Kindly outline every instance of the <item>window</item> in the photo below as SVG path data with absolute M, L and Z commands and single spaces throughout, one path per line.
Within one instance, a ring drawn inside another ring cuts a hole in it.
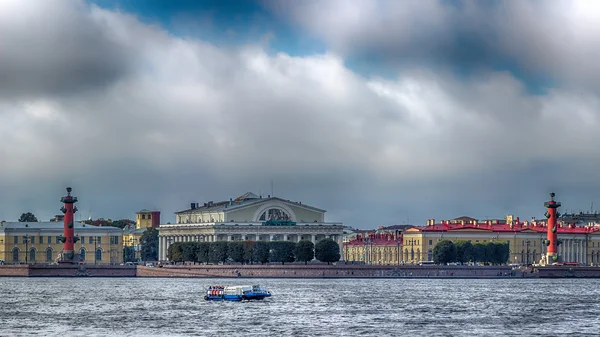
M 36 258 L 36 252 L 34 248 L 31 248 L 29 252 L 29 262 L 35 262 Z
M 43 236 L 40 236 L 39 239 L 39 243 L 42 244 L 43 244 Z
M 14 244 L 18 244 L 18 236 L 14 236 Z
M 97 244 L 101 244 L 102 242 L 101 238 L 102 239 L 101 237 L 97 237 Z
M 92 244 L 93 242 L 93 237 L 90 236 L 89 239 L 89 244 Z
M 60 237 L 58 236 L 56 236 L 55 239 L 55 243 L 57 244 L 62 243 L 60 241 Z
M 52 262 L 52 250 L 51 248 L 47 248 L 46 251 L 46 261 L 48 262 Z
M 97 249 L 96 252 L 96 259 L 97 261 L 101 261 L 102 259 L 102 251 L 101 249 Z
M 84 247 L 83 249 L 82 247 L 80 250 L 79 256 L 80 254 L 80 259 L 81 261 L 85 261 L 86 256 L 85 251 Z
M 144 214 L 142 214 L 142 219 L 146 219 L 146 215 Z
M 31 242 L 29 243 L 34 244 L 35 244 L 35 238 L 33 235 L 31 238 L 30 236 Z
M 15 247 L 12 252 L 13 254 L 13 262 L 18 262 L 19 260 L 19 252 L 18 248 Z
M 283 210 L 275 208 L 271 208 L 273 209 L 269 209 L 263 213 L 262 214 L 259 219 L 260 221 L 275 220 L 282 220 L 287 221 L 291 220 L 288 214 L 283 211 Z
M 116 236 L 114 238 L 114 244 L 119 244 L 119 238 L 120 237 Z
M 47 239 L 48 244 L 51 244 L 52 242 L 52 237 L 50 236 L 48 236 Z
M 148 214 L 148 215 L 147 219 L 151 219 L 151 214 Z
M 434 240 L 429 240 L 429 244 L 430 246 L 434 243 L 431 242 Z

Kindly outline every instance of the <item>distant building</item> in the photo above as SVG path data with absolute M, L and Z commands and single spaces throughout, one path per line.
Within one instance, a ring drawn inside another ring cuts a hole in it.
M 64 244 L 58 240 L 63 234 L 64 226 L 62 222 L 52 221 L 48 222 L 0 222 L 0 259 L 8 263 L 54 263 L 62 251 Z M 119 263 L 123 261 L 122 232 L 120 228 L 106 226 L 100 227 L 74 222 L 75 235 L 80 239 L 75 244 L 75 251 L 79 261 L 87 263 Z
M 445 239 L 454 241 L 461 240 L 469 241 L 473 244 L 491 242 L 499 242 L 508 243 L 510 255 L 508 263 L 525 264 L 538 263 L 546 252 L 546 246 L 542 243 L 547 236 L 548 227 L 546 221 L 523 221 L 510 215 L 503 220 L 480 220 L 462 217 L 457 219 L 441 221 L 437 223 L 432 219 L 427 221 L 427 225 L 422 227 L 414 227 L 403 232 L 403 240 L 401 258 L 408 263 L 417 263 L 421 261 L 431 261 L 433 257 L 433 249 L 438 242 Z M 558 252 L 564 262 L 577 262 L 583 264 L 600 264 L 600 227 L 587 225 L 581 226 L 560 222 L 557 229 L 558 237 L 562 242 L 558 247 Z
M 188 209 L 175 213 L 176 219 L 175 224 L 161 224 L 159 228 L 159 256 L 161 260 L 166 260 L 169 245 L 174 242 L 205 241 L 211 242 L 218 241 L 240 241 L 247 240 L 260 241 L 291 241 L 310 240 L 314 243 L 323 238 L 331 238 L 339 244 L 341 254 L 344 225 L 340 222 L 325 222 L 324 214 L 327 211 L 301 203 L 270 196 L 264 198 L 253 193 L 249 192 L 234 199 L 217 202 L 210 201 L 203 204 L 192 203 Z
M 134 247 L 135 255 L 135 260 L 141 259 L 141 238 L 148 228 L 158 228 L 160 224 L 160 212 L 144 209 L 136 213 L 136 222 L 135 226 L 129 225 L 123 228 L 123 246 Z
M 64 215 L 60 214 L 62 215 L 55 215 L 54 218 L 50 219 L 50 222 L 63 222 L 64 220 Z

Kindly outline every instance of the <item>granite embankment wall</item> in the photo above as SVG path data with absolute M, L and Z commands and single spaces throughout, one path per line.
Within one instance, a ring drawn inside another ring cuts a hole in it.
M 136 270 L 135 266 L 105 265 L 43 265 L 0 265 L 0 276 L 9 277 L 136 277 Z
M 522 275 L 514 275 L 510 267 L 494 266 L 479 267 L 457 266 L 447 266 L 442 267 L 436 266 L 387 266 L 332 265 L 226 265 L 167 265 L 159 268 L 138 266 L 137 277 L 164 277 L 235 278 L 239 277 L 244 278 L 496 278 L 521 277 Z
M 547 267 L 541 267 L 537 269 L 540 278 L 600 278 L 600 268 L 596 267 L 584 267 L 576 266 L 572 267 L 566 266 L 549 266 Z

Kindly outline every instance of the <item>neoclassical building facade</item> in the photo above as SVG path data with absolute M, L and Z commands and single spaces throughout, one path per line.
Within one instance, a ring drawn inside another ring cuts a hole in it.
M 314 243 L 323 238 L 330 238 L 338 243 L 342 257 L 343 237 L 344 225 L 340 222 L 325 222 L 324 210 L 301 203 L 270 196 L 264 198 L 249 192 L 237 198 L 228 201 L 216 202 L 210 201 L 202 205 L 195 203 L 191 204 L 189 209 L 175 213 L 176 219 L 175 224 L 161 224 L 159 228 L 159 260 L 166 260 L 168 247 L 174 242 L 225 241 L 291 241 L 310 240 Z
M 546 247 L 543 242 L 548 229 L 546 221 L 523 221 L 510 215 L 503 219 L 482 221 L 468 217 L 463 217 L 437 222 L 433 219 L 428 220 L 426 226 L 414 227 L 405 230 L 399 235 L 392 232 L 374 232 L 360 234 L 345 243 L 345 258 L 349 261 L 363 262 L 367 264 L 415 264 L 425 261 L 433 261 L 433 248 L 440 240 L 449 240 L 453 241 L 464 240 L 469 241 L 473 244 L 491 242 L 508 243 L 510 257 L 507 263 L 516 264 L 539 264 L 546 253 Z M 558 252 L 563 262 L 579 263 L 585 265 L 600 265 L 600 227 L 594 223 L 578 224 L 560 222 L 557 229 L 558 237 L 561 243 L 558 247 Z
M 63 233 L 64 222 L 53 222 L 0 222 L 0 259 L 7 263 L 53 263 L 61 256 L 64 244 L 59 240 Z M 78 239 L 74 246 L 77 260 L 81 262 L 102 264 L 113 263 L 119 263 L 123 261 L 123 234 L 121 228 L 106 226 L 96 226 L 74 222 L 75 235 Z

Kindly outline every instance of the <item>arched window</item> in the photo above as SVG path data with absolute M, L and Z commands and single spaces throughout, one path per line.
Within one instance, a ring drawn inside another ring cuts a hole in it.
M 48 262 L 52 262 L 53 258 L 53 252 L 51 248 L 47 248 L 46 251 L 46 261 Z
M 86 253 L 84 248 L 81 248 L 80 251 L 79 256 L 80 254 L 80 259 L 81 261 L 85 261 L 86 257 Z
M 259 219 L 260 221 L 275 220 L 280 220 L 287 221 L 291 220 L 289 215 L 281 209 L 277 208 L 272 208 L 262 213 L 262 214 Z
M 102 251 L 101 249 L 97 249 L 96 252 L 96 259 L 97 261 L 101 261 L 102 259 Z
M 15 247 L 12 251 L 13 255 L 13 262 L 18 262 L 19 260 L 19 252 L 18 248 Z
M 34 248 L 31 248 L 29 252 L 29 262 L 35 262 L 36 258 L 36 252 Z

